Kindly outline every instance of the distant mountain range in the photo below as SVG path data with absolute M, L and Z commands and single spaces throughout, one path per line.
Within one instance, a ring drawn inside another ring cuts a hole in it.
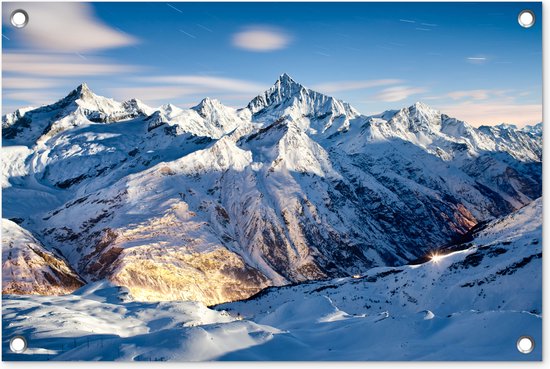
M 168 105 L 152 108 L 135 99 L 123 103 L 95 95 L 84 83 L 54 105 L 21 109 L 2 118 L 3 160 L 2 176 L 3 202 L 3 236 L 3 293 L 56 293 L 73 290 L 84 283 L 104 279 L 126 287 L 137 300 L 194 300 L 212 304 L 244 299 L 269 286 L 360 274 L 375 266 L 400 266 L 450 244 L 459 243 L 472 228 L 507 216 L 542 196 L 542 124 L 521 128 L 510 125 L 473 127 L 421 104 L 366 117 L 344 102 L 311 90 L 284 74 L 266 91 L 253 99 L 244 109 L 234 109 L 208 97 L 190 110 Z M 5 264 L 16 265 L 20 273 L 10 273 Z

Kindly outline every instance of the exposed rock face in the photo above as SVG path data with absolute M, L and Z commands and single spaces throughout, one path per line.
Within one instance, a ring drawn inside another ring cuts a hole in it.
M 2 294 L 39 294 L 43 295 L 58 294 L 69 294 L 85 284 L 82 280 L 62 258 L 47 250 L 28 232 L 12 221 L 2 218 Z
M 3 178 L 6 217 L 21 218 L 23 226 L 33 232 L 49 249 L 57 248 L 79 274 L 89 282 L 107 278 L 129 288 L 140 299 L 192 299 L 212 304 L 246 297 L 267 286 L 352 275 L 376 266 L 395 266 L 411 261 L 467 232 L 476 224 L 504 216 L 540 197 L 542 189 L 542 140 L 538 126 L 521 129 L 509 126 L 475 128 L 419 103 L 410 107 L 373 116 L 363 116 L 345 102 L 310 90 L 283 74 L 272 87 L 239 111 L 222 105 L 218 100 L 206 99 L 192 109 L 181 109 L 169 104 L 154 110 L 135 100 L 121 103 L 95 95 L 83 85 L 58 103 L 33 110 L 21 110 L 3 118 L 3 142 L 10 161 Z M 31 150 L 15 150 L 23 142 Z M 37 132 L 38 127 L 50 127 L 43 133 Z
M 438 251 L 437 256 L 419 261 L 409 266 L 374 268 L 363 274 L 352 277 L 310 283 L 296 286 L 272 287 L 247 300 L 223 304 L 215 308 L 267 323 L 266 317 L 275 317 L 285 308 L 298 309 L 303 302 L 311 299 L 326 298 L 334 305 L 350 314 L 374 316 L 383 312 L 389 316 L 398 317 L 421 313 L 424 319 L 430 315 L 442 318 L 474 311 L 478 314 L 486 311 L 511 312 L 527 312 L 540 317 L 542 305 L 542 197 L 519 210 L 481 226 L 469 234 L 469 240 Z M 285 317 L 291 322 L 292 314 Z

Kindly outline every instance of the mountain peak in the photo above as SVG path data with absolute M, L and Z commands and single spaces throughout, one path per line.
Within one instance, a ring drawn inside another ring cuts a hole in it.
M 437 113 L 437 111 L 426 104 L 422 102 L 418 101 L 413 104 L 413 105 L 409 107 L 409 110 L 414 110 L 420 112 L 431 113 L 429 114 Z
M 289 75 L 286 73 L 284 73 L 280 75 L 277 81 L 281 82 L 282 83 L 296 83 L 294 79 Z
M 75 90 L 81 93 L 81 94 L 86 93 L 91 93 L 91 91 L 88 86 L 87 83 L 84 82 L 80 84 Z
M 96 95 L 93 93 L 85 82 L 84 82 L 79 85 L 72 91 L 63 99 L 60 101 L 67 103 L 74 102 L 77 100 L 82 100 L 93 99 Z
M 198 114 L 204 118 L 209 117 L 213 118 L 215 116 L 217 117 L 226 108 L 219 100 L 206 97 L 197 105 L 191 108 L 191 109 L 195 110 Z
M 436 121 L 441 122 L 441 113 L 437 110 L 432 108 L 426 104 L 421 102 L 417 102 L 405 110 L 409 111 L 410 116 L 414 117 L 419 120 L 424 121 L 430 121 L 433 123 Z
M 208 97 L 206 97 L 197 105 L 192 108 L 192 109 L 197 110 L 206 108 L 211 107 L 222 107 L 223 105 L 219 100 Z
M 407 108 L 404 108 L 397 112 L 389 121 L 404 129 L 413 133 L 433 131 L 434 130 L 439 130 L 441 126 L 442 116 L 440 112 L 421 102 L 417 102 Z
M 284 101 L 292 100 L 295 97 L 300 96 L 301 93 L 307 93 L 308 90 L 303 86 L 295 81 L 288 74 L 284 73 L 276 80 L 273 86 L 262 94 L 253 99 L 247 107 L 254 113 L 258 112 L 271 105 L 276 105 Z
M 304 86 L 297 82 L 291 77 L 287 73 L 283 73 L 283 74 L 279 76 L 273 87 L 281 91 L 286 97 L 291 96 L 298 92 L 302 89 L 305 89 Z
M 507 129 L 511 129 L 516 130 L 518 128 L 515 124 L 507 123 L 502 123 L 494 126 L 496 127 L 496 128 L 504 130 Z

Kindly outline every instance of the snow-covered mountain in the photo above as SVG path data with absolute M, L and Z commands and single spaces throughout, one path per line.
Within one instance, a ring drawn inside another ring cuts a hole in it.
M 252 113 L 253 121 L 262 122 L 270 124 L 283 117 L 293 121 L 306 133 L 315 135 L 320 134 L 325 135 L 347 130 L 351 119 L 358 117 L 359 113 L 347 103 L 309 89 L 296 82 L 287 74 L 282 74 L 271 88 L 256 97 L 248 104 L 247 109 Z
M 24 354 L 27 360 L 163 360 L 186 361 L 209 360 L 378 360 L 500 360 L 542 360 L 542 198 L 513 213 L 478 227 L 468 235 L 469 241 L 444 250 L 424 263 L 397 267 L 377 267 L 357 276 L 269 288 L 247 300 L 223 304 L 210 309 L 196 302 L 134 302 L 129 290 L 104 282 L 92 283 L 66 296 L 3 296 L 3 318 L 10 324 L 3 324 L 3 360 L 12 360 L 21 357 L 8 349 L 10 336 L 21 335 L 29 339 L 29 348 Z M 534 351 L 527 356 L 515 348 L 517 337 L 530 335 L 536 342 Z
M 446 244 L 467 233 L 474 225 L 507 215 L 541 196 L 542 137 L 540 130 L 509 127 L 473 127 L 421 104 L 372 116 L 363 116 L 346 103 L 306 88 L 285 74 L 267 91 L 254 98 L 244 109 L 233 109 L 209 98 L 190 109 L 181 109 L 169 104 L 153 110 L 137 100 L 121 103 L 96 95 L 84 84 L 56 103 L 35 109 L 24 109 L 3 117 L 3 217 L 18 218 L 21 226 L 34 235 L 46 249 L 58 251 L 87 283 L 105 278 L 127 287 L 138 300 L 190 299 L 212 304 L 245 298 L 268 286 L 353 275 L 373 267 L 402 265 Z
M 435 251 L 420 264 L 416 263 L 398 267 L 378 267 L 369 270 L 365 273 L 351 277 L 279 287 L 271 287 L 246 300 L 219 305 L 215 308 L 260 321 L 262 317 L 272 315 L 285 306 L 299 306 L 299 301 L 305 298 L 326 296 L 340 309 L 355 315 L 363 313 L 374 314 L 386 311 L 393 315 L 413 314 L 427 309 L 439 317 L 471 309 L 479 311 L 525 311 L 541 315 L 542 308 L 542 197 L 511 214 L 478 227 L 469 234 L 468 241 Z
M 540 343 L 542 337 L 542 197 L 511 214 L 480 227 L 470 234 L 471 240 L 447 250 L 441 250 L 425 263 L 394 268 L 375 268 L 359 276 L 281 287 L 272 287 L 247 300 L 219 305 L 215 309 L 284 331 L 288 335 L 276 335 L 267 343 L 230 355 L 228 359 L 248 360 L 260 356 L 271 360 L 306 360 L 328 358 L 335 360 L 464 360 L 465 351 L 478 360 L 521 360 L 523 355 L 515 349 L 515 340 L 526 333 Z M 540 360 L 542 352 L 538 349 L 529 359 Z
M 94 94 L 84 82 L 64 98 L 53 104 L 34 109 L 20 109 L 3 117 L 2 124 L 2 139 L 9 139 L 11 143 L 29 146 L 33 146 L 38 141 L 43 141 L 64 131 L 92 122 L 110 123 L 140 116 L 146 116 L 152 113 L 152 109 L 141 102 L 135 99 L 122 103 Z

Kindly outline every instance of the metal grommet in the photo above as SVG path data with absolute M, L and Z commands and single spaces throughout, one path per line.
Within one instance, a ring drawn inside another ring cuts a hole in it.
M 28 23 L 29 19 L 28 13 L 24 10 L 20 9 L 16 9 L 18 10 L 14 10 L 11 14 L 10 19 L 12 25 L 17 28 L 21 28 L 25 27 Z
M 529 10 L 523 10 L 519 13 L 518 18 L 518 22 L 521 26 L 525 28 L 529 28 L 533 26 L 535 23 L 535 15 L 533 11 Z
M 524 354 L 528 354 L 532 352 L 535 348 L 535 344 L 534 339 L 528 336 L 521 336 L 517 341 L 517 347 L 518 351 Z
M 24 352 L 27 348 L 27 342 L 25 338 L 21 336 L 15 336 L 10 340 L 9 345 L 11 351 L 15 353 L 20 353 Z

